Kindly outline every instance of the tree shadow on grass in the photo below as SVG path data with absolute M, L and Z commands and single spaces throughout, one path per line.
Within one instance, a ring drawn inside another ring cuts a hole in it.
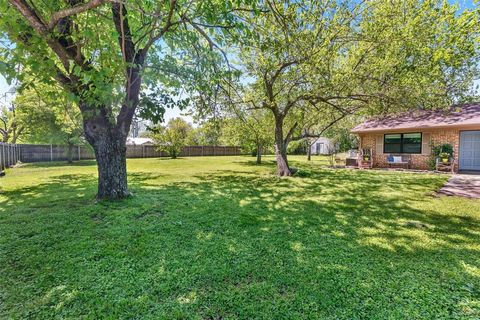
M 233 163 L 240 164 L 243 166 L 250 167 L 267 167 L 274 168 L 276 165 L 276 161 L 274 160 L 268 160 L 262 159 L 261 163 L 259 165 L 254 158 L 253 160 L 239 161 L 232 161 Z
M 87 175 L 65 175 L 40 185 L 2 193 L 6 200 L 1 203 L 0 222 L 4 268 L 0 287 L 5 288 L 4 311 L 12 310 L 18 301 L 32 301 L 24 307 L 38 316 L 84 317 L 107 315 L 114 311 L 119 317 L 160 317 L 174 314 L 188 318 L 282 318 L 433 318 L 476 317 L 479 311 L 475 306 L 480 297 L 479 264 L 480 218 L 452 207 L 453 212 L 437 210 L 441 200 L 424 196 L 443 183 L 438 177 L 361 171 L 312 169 L 308 176 L 300 178 L 278 178 L 272 175 L 261 176 L 251 171 L 219 171 L 214 174 L 197 175 L 194 182 L 180 182 L 163 185 L 154 184 L 162 175 L 146 173 L 129 174 L 133 198 L 114 203 L 85 201 L 88 196 L 76 197 L 80 193 L 94 194 L 95 179 Z M 59 308 L 44 307 L 61 304 Z M 112 308 L 107 301 L 115 301 Z

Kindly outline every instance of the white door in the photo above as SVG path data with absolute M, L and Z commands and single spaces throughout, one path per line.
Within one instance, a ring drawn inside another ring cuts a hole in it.
M 324 143 L 318 143 L 317 146 L 317 154 L 322 154 L 326 153 L 324 151 Z
M 480 131 L 461 131 L 460 134 L 459 160 L 459 170 L 480 170 Z

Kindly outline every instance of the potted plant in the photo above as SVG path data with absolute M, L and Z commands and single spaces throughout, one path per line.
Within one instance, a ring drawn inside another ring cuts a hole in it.
M 370 155 L 369 154 L 365 154 L 363 157 L 363 160 L 366 161 L 370 161 Z
M 441 152 L 439 156 L 442 161 L 443 164 L 448 164 L 449 162 L 450 154 L 446 152 Z

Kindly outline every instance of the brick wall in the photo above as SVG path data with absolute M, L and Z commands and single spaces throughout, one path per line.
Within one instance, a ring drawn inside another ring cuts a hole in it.
M 422 154 L 411 154 L 412 162 L 412 168 L 424 170 L 428 169 L 428 161 L 431 156 L 431 148 L 432 144 L 435 145 L 448 143 L 452 145 L 454 149 L 454 154 L 455 160 L 457 160 L 459 147 L 459 129 L 439 129 L 437 130 L 422 131 Z M 379 168 L 388 167 L 387 160 L 387 154 L 383 154 L 383 138 L 385 133 L 391 133 L 389 132 L 382 132 L 378 133 L 359 134 L 360 138 L 360 148 L 363 149 L 367 148 L 371 149 L 373 162 L 373 166 Z M 458 161 L 456 161 L 456 166 L 455 171 L 458 171 Z M 408 131 L 403 133 L 411 132 L 413 131 Z M 395 132 L 396 133 L 402 133 L 402 132 Z

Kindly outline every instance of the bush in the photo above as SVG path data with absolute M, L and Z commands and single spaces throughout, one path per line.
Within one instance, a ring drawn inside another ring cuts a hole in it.
M 437 146 L 433 145 L 432 148 L 432 152 L 435 157 L 439 157 L 441 153 L 447 153 L 451 156 L 453 156 L 454 152 L 453 147 L 451 144 L 442 144 Z
M 436 159 L 443 156 L 441 155 L 444 154 L 448 154 L 448 156 L 453 156 L 454 152 L 453 147 L 451 144 L 442 144 L 438 145 L 432 145 L 432 155 L 428 160 L 427 164 L 430 170 L 435 170 L 436 168 Z
M 430 170 L 435 170 L 436 168 L 436 157 L 437 156 L 433 155 L 431 156 L 430 156 L 427 162 L 427 165 Z

